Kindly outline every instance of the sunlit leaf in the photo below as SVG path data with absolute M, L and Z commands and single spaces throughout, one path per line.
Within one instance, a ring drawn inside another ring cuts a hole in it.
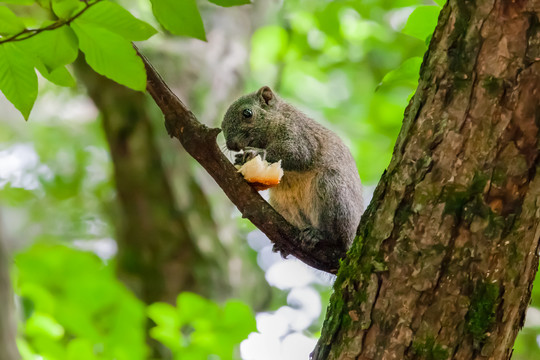
M 43 335 L 54 339 L 58 339 L 64 336 L 64 329 L 55 319 L 48 315 L 40 312 L 35 312 L 28 320 L 26 324 L 25 332 L 30 336 L 34 336 Z
M 94 353 L 94 344 L 87 339 L 76 338 L 68 343 L 67 350 L 67 360 L 97 360 L 98 358 Z
M 433 33 L 437 23 L 440 10 L 440 6 L 418 6 L 411 14 L 408 19 L 406 24 L 402 31 L 402 32 L 406 34 L 417 38 L 424 41 L 425 39 Z
M 151 25 L 134 17 L 131 13 L 119 5 L 108 1 L 103 1 L 91 7 L 82 14 L 77 20 L 78 23 L 93 24 L 118 34 L 131 41 L 139 41 L 146 40 L 157 32 Z
M 240 301 L 231 300 L 226 303 L 224 309 L 224 313 L 221 325 L 223 328 L 227 329 L 226 332 L 233 338 L 235 342 L 239 342 L 247 337 L 252 332 L 256 331 L 256 325 L 255 318 L 251 309 L 251 308 L 244 303 Z
M 195 0 L 184 0 L 180 1 L 176 0 L 151 0 L 153 12 L 156 18 L 165 29 L 176 35 L 193 37 L 205 41 L 206 37 L 204 27 L 201 16 L 197 7 Z
M 22 21 L 8 8 L 4 6 L 0 6 L 0 35 L 15 34 L 25 29 L 25 27 Z
M 435 0 L 433 1 L 439 5 L 439 6 L 443 7 L 445 5 L 446 1 L 447 0 Z
M 209 0 L 210 2 L 223 7 L 229 7 L 243 5 L 252 3 L 249 1 L 251 0 Z
M 148 311 L 150 317 L 158 325 L 150 330 L 151 336 L 165 345 L 176 355 L 183 359 L 206 359 L 216 355 L 221 359 L 231 359 L 234 348 L 252 332 L 256 330 L 255 318 L 250 307 L 240 301 L 233 300 L 226 303 L 224 307 L 220 307 L 214 302 L 191 292 L 182 292 L 177 299 L 177 309 L 165 303 L 156 303 L 149 306 Z
M 121 36 L 106 29 L 92 24 L 81 22 L 77 19 L 72 22 L 71 26 L 77 35 L 79 40 L 80 48 L 85 55 L 86 60 L 91 67 L 97 72 L 117 82 L 135 90 L 144 91 L 146 84 L 146 74 L 143 62 L 137 55 L 130 42 Z
M 30 38 L 20 42 L 21 48 L 37 57 L 43 64 L 49 72 L 57 68 L 73 62 L 78 57 L 78 45 L 77 38 L 72 29 L 66 26 L 63 26 L 55 30 L 42 32 Z
M 414 87 L 417 84 L 419 76 L 419 72 L 422 61 L 422 58 L 418 57 L 413 57 L 405 61 L 396 69 L 391 71 L 385 75 L 380 85 L 378 86 L 389 86 L 397 84 L 406 84 Z
M 72 87 L 76 85 L 76 82 L 73 76 L 67 69 L 65 66 L 59 67 L 49 72 L 44 66 L 37 64 L 36 66 L 41 75 L 48 80 L 53 83 L 60 86 L 68 87 Z
M 41 356 L 47 347 L 48 354 L 64 352 L 63 356 L 57 355 L 51 359 L 93 359 L 88 352 L 90 344 L 101 353 L 100 359 L 136 360 L 146 359 L 146 347 L 144 341 L 144 327 L 145 321 L 143 304 L 138 300 L 116 279 L 113 267 L 106 265 L 94 254 L 56 245 L 37 244 L 16 255 L 15 264 L 17 269 L 15 283 L 19 294 L 23 292 L 34 301 L 36 310 L 27 323 L 27 334 L 32 336 L 32 344 Z M 47 343 L 42 340 L 58 338 L 63 331 L 62 339 L 84 339 L 71 344 L 62 350 L 54 349 L 60 343 Z M 38 287 L 53 295 L 54 306 L 45 306 Z M 76 357 L 76 349 L 83 351 L 80 357 Z
M 180 329 L 158 326 L 151 329 L 149 333 L 151 337 L 157 340 L 169 348 L 172 352 L 180 352 L 182 348 L 181 340 L 182 340 Z
M 177 298 L 177 309 L 181 325 L 182 324 L 188 323 L 196 319 L 204 318 L 211 319 L 217 317 L 219 309 L 217 305 L 199 295 L 189 292 L 182 292 Z
M 21 113 L 26 120 L 29 115 L 37 96 L 38 88 L 37 77 L 34 68 L 32 56 L 22 51 L 19 47 L 12 43 L 0 44 L 0 89 L 5 96 Z
M 288 35 L 286 30 L 278 26 L 267 26 L 258 29 L 253 35 L 251 42 L 252 50 L 250 62 L 252 67 L 254 70 L 263 69 L 268 69 L 268 66 L 280 60 L 283 56 L 287 48 L 288 42 Z
M 62 19 L 70 19 L 75 14 L 80 11 L 85 7 L 85 2 L 78 0 L 52 0 L 52 9 L 55 15 Z
M 157 324 L 161 326 L 174 327 L 179 327 L 178 314 L 176 308 L 169 304 L 159 302 L 150 305 L 147 310 L 149 317 Z

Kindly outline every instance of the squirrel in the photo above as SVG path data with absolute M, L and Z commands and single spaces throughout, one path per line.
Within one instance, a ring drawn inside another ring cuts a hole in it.
M 271 206 L 289 222 L 301 231 L 299 239 L 303 248 L 312 249 L 320 242 L 326 242 L 333 248 L 346 251 L 354 238 L 363 210 L 363 203 L 361 182 L 355 162 L 349 150 L 338 136 L 280 98 L 268 86 L 264 86 L 257 91 L 246 95 L 234 102 L 225 113 L 222 128 L 228 149 L 235 152 L 244 151 L 236 155 L 235 165 L 243 163 L 258 155 L 272 163 L 280 160 L 284 173 L 281 183 L 269 190 L 269 201 Z M 289 255 L 274 245 L 274 251 L 280 250 L 283 257 Z

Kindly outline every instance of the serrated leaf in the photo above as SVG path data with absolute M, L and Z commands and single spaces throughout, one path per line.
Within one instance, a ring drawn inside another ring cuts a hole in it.
M 197 7 L 195 0 L 151 0 L 153 12 L 155 17 L 164 28 L 176 35 L 193 37 L 201 40 L 206 41 L 205 31 L 201 16 Z
M 242 5 L 250 4 L 252 3 L 248 0 L 209 0 L 209 2 L 213 3 L 220 6 L 225 7 L 239 6 Z
M 410 15 L 405 26 L 402 31 L 404 33 L 411 36 L 418 38 L 423 41 L 429 36 L 433 33 L 438 21 L 438 17 L 441 9 L 439 6 L 418 6 Z
M 85 7 L 85 3 L 79 0 L 52 0 L 52 9 L 55 15 L 62 19 L 70 19 L 73 15 L 81 10 Z
M 136 18 L 128 11 L 119 5 L 108 1 L 103 1 L 91 7 L 82 14 L 78 19 L 79 23 L 82 22 L 93 24 L 107 29 L 118 34 L 131 41 L 141 41 L 147 39 L 158 32 L 149 24 Z
M 0 6 L 0 35 L 16 34 L 24 30 L 25 27 L 22 21 L 8 8 L 4 6 Z
M 59 28 L 51 31 L 45 31 L 34 36 L 26 40 L 21 42 L 21 47 L 26 51 L 30 52 L 40 60 L 47 69 L 50 72 L 57 68 L 73 62 L 78 57 L 78 45 L 77 38 L 72 29 L 66 26 L 63 26 Z
M 23 51 L 15 44 L 10 43 L 0 44 L 0 90 L 5 96 L 21 113 L 26 120 L 27 120 L 37 96 L 38 90 L 37 76 L 34 69 L 33 60 L 31 56 Z
M 104 28 L 91 24 L 77 21 L 80 19 L 75 19 L 70 25 L 75 32 L 79 40 L 79 45 L 81 50 L 85 55 L 87 63 L 97 72 L 117 82 L 135 90 L 144 91 L 146 86 L 146 74 L 143 62 L 137 55 L 131 43 L 121 36 Z
M 401 64 L 398 68 L 391 71 L 385 75 L 379 87 L 384 86 L 396 84 L 406 84 L 414 87 L 417 85 L 419 76 L 419 70 L 422 62 L 422 58 L 418 57 L 414 57 L 408 59 Z

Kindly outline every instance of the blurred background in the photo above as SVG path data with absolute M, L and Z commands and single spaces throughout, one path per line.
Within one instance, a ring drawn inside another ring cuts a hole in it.
M 334 279 L 293 259 L 284 260 L 272 252 L 269 240 L 240 214 L 199 165 L 185 153 L 178 142 L 166 136 L 162 115 L 148 96 L 130 90 L 93 73 L 81 58 L 70 70 L 77 77 L 77 87 L 62 88 L 40 80 L 40 95 L 27 123 L 0 94 L 0 241 L 4 259 L 0 261 L 0 286 L 7 286 L 2 271 L 8 271 L 15 300 L 13 309 L 17 347 L 24 360 L 163 359 L 242 359 L 246 360 L 307 359 L 317 341 Z M 366 203 L 390 159 L 406 106 L 416 87 L 419 67 L 443 3 L 418 0 L 321 1 L 299 0 L 256 0 L 250 5 L 224 9 L 207 2 L 198 3 L 204 21 L 208 42 L 178 38 L 162 32 L 138 46 L 177 94 L 205 125 L 217 127 L 230 103 L 243 94 L 267 84 L 287 100 L 340 135 L 354 154 L 364 186 Z M 540 294 L 535 290 L 524 328 L 517 339 L 513 359 L 539 359 L 540 351 Z M 118 1 L 135 15 L 157 27 L 147 1 Z M 6 307 L 12 297 L 3 296 L 0 306 Z

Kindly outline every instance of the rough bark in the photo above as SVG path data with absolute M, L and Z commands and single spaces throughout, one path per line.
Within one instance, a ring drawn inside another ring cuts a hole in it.
M 9 276 L 8 269 L 9 262 L 6 248 L 0 230 L 0 314 L 0 360 L 18 360 L 20 357 L 15 344 L 16 329 L 15 324 L 15 313 L 14 300 Z
M 539 155 L 538 129 L 540 125 L 540 1 L 473 1 L 450 0 L 444 8 L 421 69 L 419 86 L 406 111 L 403 125 L 391 163 L 382 178 L 360 225 L 357 239 L 340 269 L 320 340 L 313 354 L 313 359 L 509 359 L 517 332 L 522 325 L 538 263 L 538 247 L 540 232 L 540 178 L 537 174 Z

